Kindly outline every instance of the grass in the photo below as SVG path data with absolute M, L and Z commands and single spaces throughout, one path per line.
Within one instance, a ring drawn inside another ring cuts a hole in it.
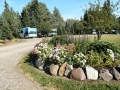
M 108 42 L 113 43 L 117 46 L 120 46 L 120 35 L 114 34 L 104 34 L 101 36 L 101 40 L 104 41 Z M 94 41 L 94 36 L 92 36 L 94 35 L 90 36 L 90 40 L 93 41 Z
M 116 45 L 120 45 L 120 35 L 115 35 L 117 34 L 113 35 L 102 35 L 101 41 L 102 40 L 103 41 L 107 41 L 111 43 L 114 43 Z
M 47 75 L 47 74 L 40 71 L 32 66 L 31 66 L 29 58 L 29 55 L 26 56 L 22 59 L 20 63 L 20 67 L 26 75 L 30 75 L 28 76 L 32 77 L 32 79 L 41 85 L 41 86 L 49 88 L 53 88 L 56 90 L 120 90 L 120 86 L 119 84 L 120 82 L 115 83 L 111 82 L 112 83 L 107 82 L 91 81 L 87 80 L 83 81 L 77 81 L 69 79 L 58 78 L 54 76 Z M 47 90 L 46 88 L 45 90 Z M 47 89 L 49 90 L 51 89 Z

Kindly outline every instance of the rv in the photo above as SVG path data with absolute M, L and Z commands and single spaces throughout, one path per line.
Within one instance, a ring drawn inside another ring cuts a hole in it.
M 19 36 L 22 38 L 29 38 L 32 37 L 30 38 L 37 37 L 37 29 L 35 28 L 25 27 L 27 28 L 21 28 L 19 31 Z

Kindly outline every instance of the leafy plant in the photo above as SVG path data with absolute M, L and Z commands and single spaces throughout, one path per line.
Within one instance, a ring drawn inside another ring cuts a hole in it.
M 67 36 L 63 35 L 59 36 L 55 36 L 50 40 L 49 44 L 53 44 L 55 47 L 59 42 L 60 45 L 67 44 Z
M 97 41 L 90 43 L 89 48 L 88 50 L 92 50 L 98 53 L 105 52 L 103 53 L 107 54 L 107 49 L 109 49 L 113 50 L 114 54 L 117 50 L 116 46 L 112 43 L 101 41 L 97 40 L 99 41 Z

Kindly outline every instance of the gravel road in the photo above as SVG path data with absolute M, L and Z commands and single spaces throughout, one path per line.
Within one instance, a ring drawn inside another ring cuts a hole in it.
M 37 84 L 29 79 L 24 75 L 23 74 L 19 69 L 18 71 L 18 65 L 19 61 L 26 53 L 31 51 L 34 47 L 35 44 L 41 41 L 41 38 L 34 38 L 30 39 L 26 39 L 26 42 L 17 43 L 10 45 L 0 47 L 0 90 L 43 90 L 43 88 L 42 88 Z

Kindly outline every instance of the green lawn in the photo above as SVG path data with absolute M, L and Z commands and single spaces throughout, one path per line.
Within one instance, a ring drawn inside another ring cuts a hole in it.
M 104 34 L 101 36 L 101 40 L 104 41 L 108 42 L 113 43 L 116 45 L 120 45 L 120 35 L 114 34 Z M 94 35 L 92 35 L 89 37 L 91 41 L 94 41 Z
M 104 41 L 109 41 L 107 42 L 114 43 L 116 45 L 120 45 L 120 35 L 102 35 L 102 36 L 101 40 Z

